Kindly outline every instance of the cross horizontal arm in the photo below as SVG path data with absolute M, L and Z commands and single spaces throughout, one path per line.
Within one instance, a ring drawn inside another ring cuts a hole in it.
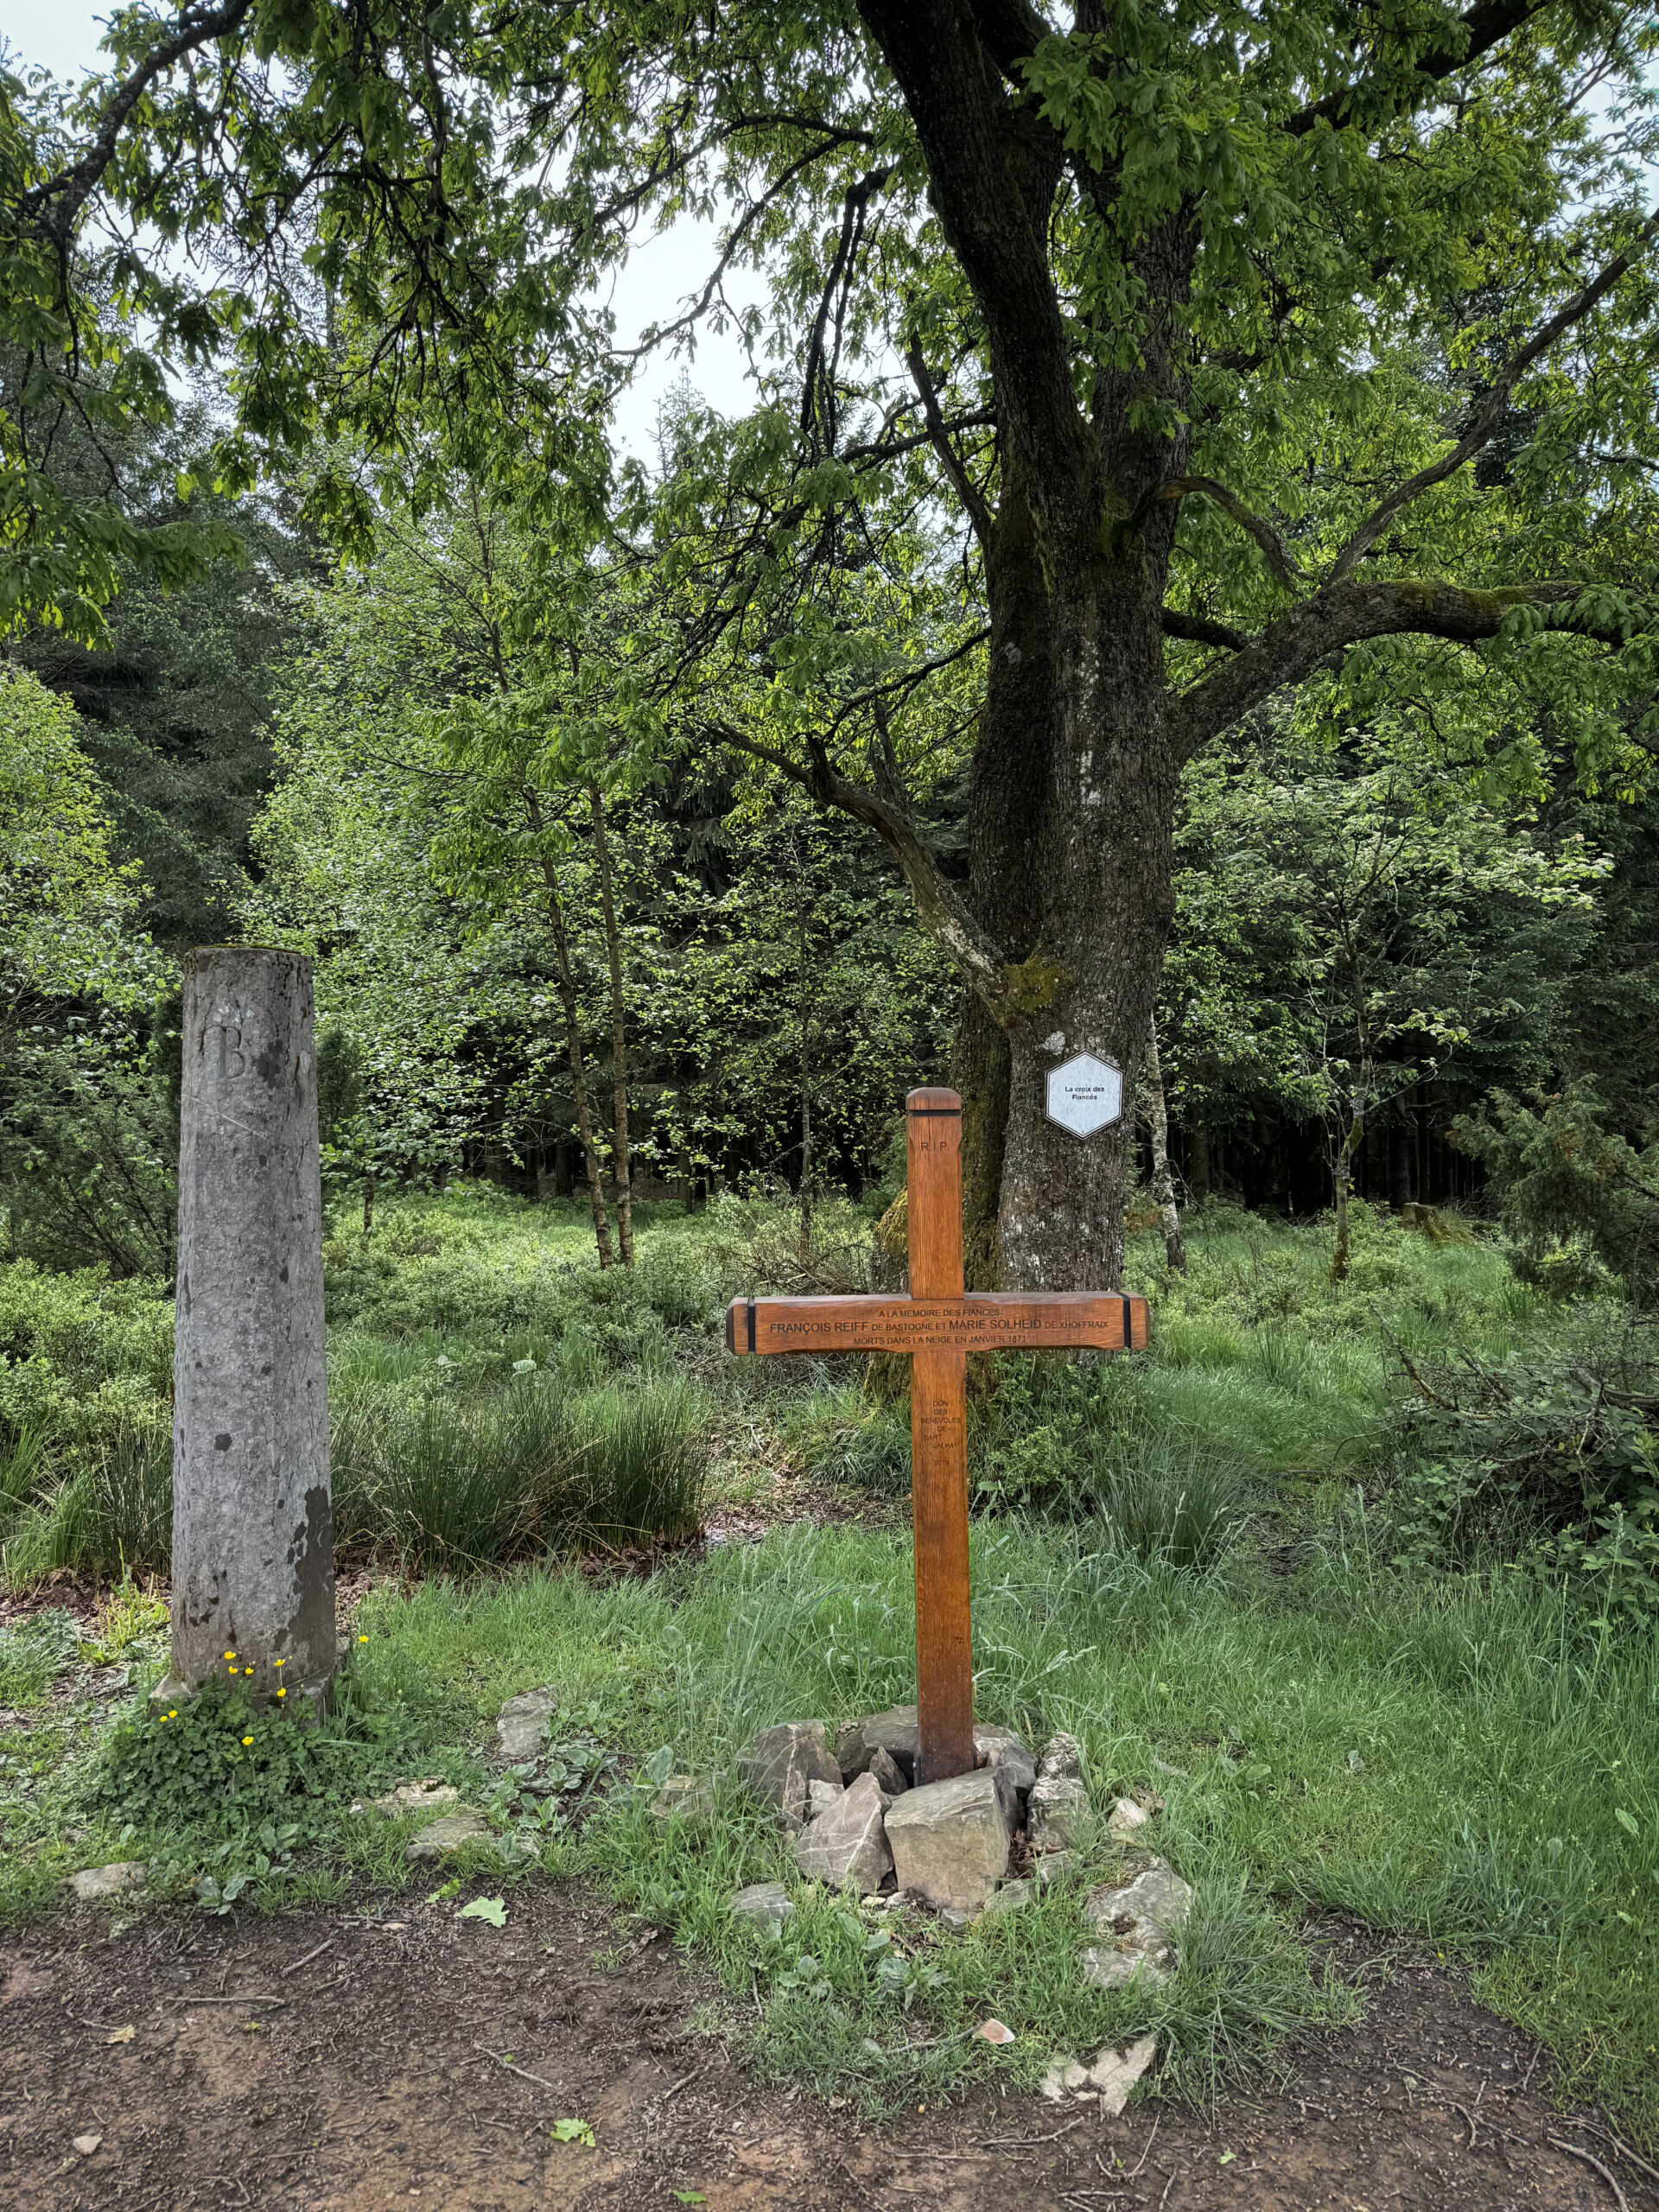
M 1092 1348 L 1109 1351 L 1147 1347 L 1149 1308 L 1145 1299 L 1114 1294 L 1080 1292 L 1048 1294 L 988 1293 L 940 1300 L 872 1295 L 798 1299 L 775 1297 L 733 1300 L 727 1312 L 727 1347 L 734 1353 L 848 1352 L 880 1350 L 900 1353 L 938 1348 L 961 1350 Z

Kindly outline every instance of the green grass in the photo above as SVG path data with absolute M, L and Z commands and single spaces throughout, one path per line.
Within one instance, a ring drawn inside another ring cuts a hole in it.
M 1077 1942 L 1076 1896 L 938 1951 L 945 1983 L 918 2002 L 940 2033 L 971 2024 L 976 2003 L 1063 2048 L 1160 2022 L 1175 2082 L 1194 2090 L 1297 2028 L 1340 2016 L 1340 1998 L 1313 1980 L 1289 1931 L 1306 1904 L 1335 1905 L 1476 1963 L 1480 1987 L 1552 2044 L 1575 2094 L 1603 2097 L 1652 2140 L 1659 2133 L 1659 1981 L 1650 1963 L 1659 1924 L 1659 1651 L 1633 1638 L 1588 1639 L 1565 1599 L 1516 1576 L 1412 1583 L 1381 1567 L 1363 1522 L 1352 1517 L 1313 1553 L 1292 1586 L 1269 1584 L 1236 1556 L 1205 1576 L 1143 1559 L 1104 1522 L 1068 1529 L 1013 1522 L 974 1534 L 978 1708 L 1038 1736 L 1060 1726 L 1080 1734 L 1097 1799 L 1139 1784 L 1165 1793 L 1160 1845 L 1214 1909 L 1214 1933 L 1167 1998 L 1126 2002 L 1087 1993 L 1060 1964 Z M 376 1600 L 370 1677 L 386 1698 L 433 1683 L 480 1724 L 503 1696 L 542 1681 L 602 1711 L 613 1740 L 639 1755 L 671 1745 L 676 1766 L 722 1771 L 749 1732 L 783 1717 L 850 1715 L 904 1697 L 911 1679 L 913 1622 L 907 1548 L 897 1536 L 843 1529 L 794 1530 L 637 1584 L 596 1590 L 578 1576 L 525 1574 L 462 1590 L 438 1584 Z M 715 1840 L 668 1831 L 629 1808 L 592 1836 L 588 1857 L 622 1897 L 715 1961 L 734 1992 L 766 1954 L 723 1917 L 731 1886 L 788 1871 L 780 1847 L 753 1820 L 723 1822 Z M 887 2094 L 898 2077 L 861 2049 L 880 1999 L 849 1986 L 843 2007 L 860 2031 L 805 2034 L 824 2002 L 790 1990 L 766 2010 L 767 2063 Z M 833 1967 L 823 1908 L 790 1929 L 777 1968 L 800 1947 Z M 985 2063 L 978 2051 L 941 2045 L 924 2076 L 935 2088 Z
M 420 1879 L 402 1860 L 407 1824 L 347 1815 L 348 1792 L 416 1772 L 447 1773 L 487 1804 L 513 1855 L 467 1862 L 493 1885 L 580 1872 L 662 1925 L 718 1980 L 756 2068 L 879 2107 L 988 2075 L 1030 2081 L 1051 2055 L 1158 2025 L 1165 2086 L 1197 2096 L 1351 2012 L 1352 1998 L 1314 1973 L 1298 1923 L 1309 1906 L 1338 1906 L 1469 1964 L 1479 1992 L 1550 2044 L 1572 2094 L 1604 2099 L 1651 2143 L 1659 2134 L 1659 1658 L 1652 1637 L 1596 1623 L 1569 1587 L 1505 1569 L 1402 1573 L 1392 1567 L 1385 1422 L 1400 1387 L 1392 1342 L 1416 1362 L 1554 1357 L 1623 1325 L 1622 1308 L 1554 1306 L 1516 1280 L 1497 1243 L 1429 1243 L 1357 1211 L 1352 1276 L 1328 1284 L 1328 1235 L 1217 1214 L 1192 1227 L 1190 1275 L 1170 1280 L 1155 1239 L 1135 1240 L 1127 1280 L 1154 1296 L 1157 1338 L 1146 1358 L 1064 1366 L 1009 1357 L 970 1421 L 977 1703 L 984 1718 L 1081 1736 L 1096 1798 L 1150 1785 L 1166 1796 L 1159 1845 L 1199 1891 L 1181 1973 L 1166 1992 L 1104 1996 L 1077 1978 L 1078 1888 L 954 1939 L 918 1928 L 889 1946 L 838 1901 L 809 1896 L 776 1947 L 732 1923 L 725 1902 L 737 1884 L 791 1871 L 780 1840 L 728 1787 L 714 1831 L 655 1821 L 617 1777 L 581 1832 L 543 1821 L 480 1760 L 495 1709 L 517 1690 L 552 1683 L 571 1743 L 721 1775 L 753 1731 L 785 1717 L 841 1718 L 907 1698 L 913 1670 L 906 1407 L 871 1400 L 855 1363 L 729 1362 L 715 1332 L 721 1296 L 783 1279 L 796 1247 L 764 1207 L 644 1212 L 636 1274 L 597 1274 L 578 1208 L 532 1208 L 474 1189 L 385 1206 L 374 1238 L 340 1235 L 328 1245 L 337 1518 L 346 1553 L 395 1554 L 429 1579 L 380 1585 L 367 1602 L 350 1713 L 326 1744 L 302 1844 L 256 1852 L 229 1799 L 92 1804 L 91 1710 L 60 1701 L 76 1654 L 56 1629 L 0 1637 L 0 1705 L 21 1713 L 0 1745 L 0 1919 L 41 1912 L 69 1868 L 119 1854 L 156 1857 L 156 1899 L 191 1904 L 203 1878 L 247 1868 L 244 1903 L 270 1910 Z M 0 1269 L 0 1531 L 8 1571 L 143 1556 L 165 1487 L 162 1303 L 155 1290 Z M 867 1525 L 793 1529 L 600 1586 L 561 1562 L 572 1548 L 687 1529 L 704 1497 L 750 1501 L 798 1477 L 861 1503 Z M 1023 2032 L 1001 2058 L 964 2033 L 988 2009 Z M 159 1667 L 153 1625 L 133 1610 L 130 1656 Z M 828 1225 L 855 1272 L 857 1216 L 843 1208 Z

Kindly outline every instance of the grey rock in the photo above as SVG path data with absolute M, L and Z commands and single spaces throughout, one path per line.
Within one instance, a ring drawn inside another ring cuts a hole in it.
M 1162 1858 L 1149 1858 L 1137 1871 L 1118 1883 L 1103 1885 L 1091 1891 L 1084 1906 L 1085 1921 L 1094 1933 L 1102 1933 L 1109 1929 L 1122 1932 L 1117 1924 L 1125 1917 L 1149 1923 L 1166 1941 L 1173 1939 L 1187 1918 L 1195 1896 L 1192 1889 Z
M 113 1862 L 97 1868 L 84 1870 L 71 1877 L 71 1884 L 78 1902 L 91 1903 L 112 1897 L 143 1886 L 147 1878 L 144 1862 Z
M 885 1750 L 906 1781 L 913 1783 L 918 1743 L 918 1708 L 910 1704 L 843 1725 L 836 1737 L 836 1755 L 842 1777 L 849 1783 L 868 1769 L 877 1750 Z
M 1029 1903 L 1035 1894 L 1034 1885 L 1029 1879 L 1020 1879 L 1005 1883 L 997 1889 L 985 1908 L 985 1916 L 997 1916 L 1018 1910 Z
M 739 1776 L 753 1795 L 772 1808 L 785 1828 L 796 1831 L 804 1824 L 809 1783 L 812 1780 L 841 1781 L 842 1773 L 828 1748 L 822 1722 L 788 1722 L 763 1732 L 739 1755 Z
M 1098 2094 L 1103 2112 L 1114 2118 L 1122 2114 L 1133 2088 L 1148 2070 L 1156 2056 L 1157 2043 L 1155 2035 L 1147 2035 L 1126 2048 L 1102 2050 L 1088 2070 L 1087 2081 Z
M 1071 1849 L 1083 1840 L 1090 1815 L 1086 1786 L 1076 1777 L 1039 1777 L 1031 1790 L 1027 1802 L 1028 1833 L 1033 1849 L 1041 1852 Z
M 1103 2049 L 1087 2067 L 1068 2055 L 1058 2055 L 1051 2062 L 1040 2087 L 1040 2094 L 1050 2101 L 1061 2102 L 1070 2099 L 1098 2103 L 1108 2116 L 1120 2116 L 1134 2087 L 1153 2063 L 1156 2052 L 1156 2036 L 1147 2036 L 1125 2049 Z
M 1091 1946 L 1084 1948 L 1079 1955 L 1084 1980 L 1091 1986 L 1109 1991 L 1124 1987 L 1139 1977 L 1146 1983 L 1161 1983 L 1169 1980 L 1173 1970 L 1173 1955 L 1166 1951 L 1156 1957 L 1129 1948 L 1119 1948 Z
M 802 1874 L 838 1888 L 850 1884 L 862 1894 L 874 1890 L 893 1866 L 893 1855 L 884 1826 L 881 1794 L 874 1778 L 867 1775 L 857 1777 L 792 1841 L 791 1850 Z
M 1007 1867 L 1010 1829 L 992 1773 L 984 1770 L 910 1789 L 891 1807 L 887 1825 L 900 1886 L 925 1896 L 937 1906 L 951 1906 L 970 1914 L 983 1910 Z
M 938 1923 L 952 1933 L 963 1933 L 969 1927 L 976 1915 L 952 1906 L 943 1906 L 938 1913 Z
M 890 1800 L 900 1795 L 910 1786 L 908 1778 L 901 1770 L 891 1753 L 884 1747 L 878 1745 L 871 1755 L 865 1770 L 874 1777 L 883 1792 Z
M 506 1763 L 515 1764 L 534 1759 L 550 1738 L 551 1715 L 557 1710 L 558 1700 L 552 1692 L 538 1688 L 509 1699 L 501 1708 L 496 1723 L 499 1757 Z
M 1122 1987 L 1139 1973 L 1152 1981 L 1166 1980 L 1177 1963 L 1175 1941 L 1194 1901 L 1192 1888 L 1161 1859 L 1152 1859 L 1127 1880 L 1095 1888 L 1084 1903 L 1084 1923 L 1099 1942 L 1083 1953 L 1084 1978 L 1098 1987 Z
M 459 1789 L 438 1777 L 428 1777 L 411 1783 L 401 1783 L 382 1796 L 371 1800 L 353 1800 L 349 1808 L 354 1815 L 374 1809 L 392 1817 L 459 1804 Z
M 1075 1736 L 1062 1732 L 1052 1736 L 1046 1745 L 1038 1765 L 1038 1779 L 1080 1779 L 1082 1775 L 1082 1755 L 1080 1744 Z
M 1146 1826 L 1153 1815 L 1133 1798 L 1121 1797 L 1116 1802 L 1107 1823 L 1108 1834 L 1116 1842 L 1125 1843 L 1136 1840 L 1136 1832 Z
M 404 1855 L 411 1863 L 432 1862 L 470 1842 L 491 1840 L 491 1832 L 481 1815 L 474 1809 L 463 1808 L 452 1814 L 432 1821 L 408 1843 Z
M 1012 1827 L 1020 1825 L 1027 1801 L 1038 1776 L 1036 1761 L 1027 1746 L 1009 1729 L 990 1726 L 976 1726 L 975 1743 L 980 1763 L 989 1770 L 995 1777 L 1006 1815 Z
M 772 1881 L 750 1885 L 734 1892 L 728 1906 L 734 1917 L 749 1922 L 763 1935 L 775 1938 L 796 1909 L 782 1882 Z
M 845 1795 L 846 1785 L 838 1779 L 831 1782 L 814 1777 L 808 1782 L 805 1816 L 809 1822 L 817 1819 Z
M 653 1798 L 648 1809 L 652 1817 L 661 1820 L 677 1818 L 705 1823 L 713 1818 L 715 1808 L 714 1784 L 707 1778 L 686 1775 L 671 1775 Z
M 1040 1885 L 1046 1887 L 1075 1874 L 1083 1863 L 1079 1853 L 1070 1851 L 1055 1851 L 1045 1854 L 1037 1861 L 1036 1878 Z
M 1041 2084 L 1039 2093 L 1047 2101 L 1058 2102 L 1088 2088 L 1088 2071 L 1074 2058 L 1064 2054 L 1052 2060 Z
M 1023 1741 L 1015 1732 L 1000 1724 L 976 1723 L 973 1732 L 977 1763 L 982 1765 L 994 1765 L 998 1756 L 1013 1745 L 1024 1749 Z

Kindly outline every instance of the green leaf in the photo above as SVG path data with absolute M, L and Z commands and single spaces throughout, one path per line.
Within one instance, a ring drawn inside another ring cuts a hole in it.
M 591 2149 L 595 2147 L 595 2139 L 592 2125 L 580 2119 L 567 2117 L 554 2121 L 550 2131 L 553 2140 L 560 2142 L 573 2142 Z
M 476 1898 L 459 1910 L 456 1917 L 478 1919 L 497 1928 L 505 1926 L 507 1916 L 504 1901 L 500 1897 Z
M 1615 1816 L 1622 1827 L 1632 1836 L 1639 1835 L 1639 1826 L 1637 1821 L 1628 1811 L 1622 1808 L 1615 1808 Z

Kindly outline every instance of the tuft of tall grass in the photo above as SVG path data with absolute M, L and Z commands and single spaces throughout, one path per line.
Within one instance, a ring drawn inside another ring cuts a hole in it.
M 60 1568 L 73 1567 L 109 1574 L 126 1569 L 166 1573 L 170 1562 L 172 1515 L 172 1451 L 170 1436 L 156 1423 L 135 1420 L 120 1422 L 104 1440 L 98 1459 L 69 1472 L 16 1513 L 0 1553 L 0 1577 L 18 1584 L 36 1580 Z M 29 1464 L 31 1476 L 39 1475 L 39 1455 Z
M 1104 1548 L 1127 1549 L 1145 1562 L 1160 1562 L 1181 1572 L 1201 1573 L 1216 1564 L 1236 1538 L 1243 1522 L 1243 1486 L 1236 1471 L 1205 1451 L 1170 1436 L 1159 1436 L 1133 1452 L 1112 1452 L 1090 1475 L 1087 1494 L 1103 1526 Z
M 335 1540 L 342 1552 L 389 1543 L 428 1569 L 463 1569 L 543 1549 L 561 1550 L 687 1535 L 698 1524 L 704 1459 L 701 1402 L 686 1384 L 644 1380 L 567 1395 L 550 1374 L 494 1391 L 445 1393 L 411 1401 L 365 1389 L 349 1395 L 336 1414 L 333 1448 Z
M 21 1429 L 0 1460 L 0 1536 L 3 1535 L 14 1518 L 35 1496 L 43 1469 L 48 1431 L 42 1426 L 29 1425 Z
M 571 1401 L 565 1415 L 566 1433 L 580 1441 L 577 1456 L 588 1484 L 585 1518 L 590 1534 L 606 1543 L 631 1543 L 655 1535 L 688 1535 L 698 1526 L 703 1463 L 701 1402 L 688 1384 L 677 1382 L 613 1382 Z
M 385 1539 L 426 1568 L 465 1567 L 509 1556 L 540 1539 L 573 1483 L 561 1401 L 554 1394 L 531 1389 L 476 1398 L 436 1397 L 390 1405 L 368 1392 L 350 1399 L 334 1424 L 333 1479 L 337 1546 L 366 1548 Z

